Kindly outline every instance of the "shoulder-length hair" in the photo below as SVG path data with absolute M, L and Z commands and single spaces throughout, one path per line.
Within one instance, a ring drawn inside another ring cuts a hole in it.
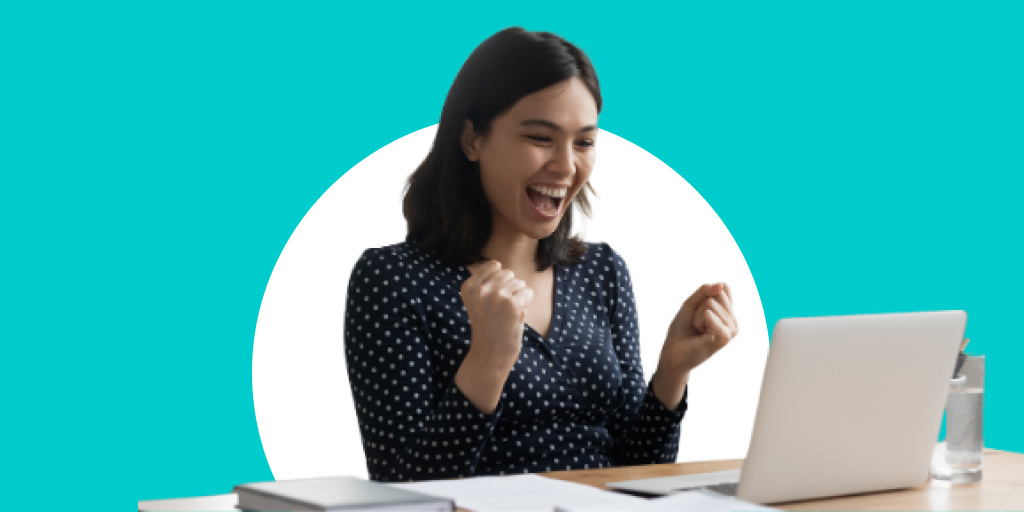
M 573 44 L 550 32 L 529 32 L 519 27 L 511 27 L 494 34 L 483 42 L 471 53 L 456 76 L 445 101 L 433 145 L 428 155 L 407 181 L 403 203 L 403 213 L 407 222 L 408 242 L 450 264 L 466 265 L 483 260 L 482 249 L 490 238 L 492 227 L 491 207 L 483 189 L 478 163 L 469 160 L 463 150 L 461 140 L 465 119 L 470 120 L 477 134 L 485 136 L 491 131 L 493 119 L 508 110 L 522 97 L 573 77 L 579 78 L 591 92 L 600 113 L 602 102 L 597 75 L 589 58 Z M 574 205 L 589 217 L 591 210 L 587 189 L 595 193 L 589 181 L 566 208 L 563 217 L 553 234 L 539 241 L 536 255 L 537 269 L 541 271 L 555 264 L 579 261 L 587 249 L 583 241 L 571 234 Z

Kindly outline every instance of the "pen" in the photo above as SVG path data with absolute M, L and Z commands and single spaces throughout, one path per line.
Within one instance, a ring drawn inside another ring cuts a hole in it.
M 953 377 L 955 378 L 959 375 L 966 358 L 964 350 L 969 342 L 969 338 L 964 338 L 961 343 L 954 370 Z

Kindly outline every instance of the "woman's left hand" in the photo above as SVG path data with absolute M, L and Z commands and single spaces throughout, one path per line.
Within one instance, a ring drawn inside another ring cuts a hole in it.
M 654 377 L 655 393 L 667 407 L 674 409 L 681 399 L 691 370 L 704 362 L 728 343 L 738 334 L 738 327 L 733 311 L 731 293 L 727 284 L 719 283 L 702 285 L 685 301 L 670 325 Z

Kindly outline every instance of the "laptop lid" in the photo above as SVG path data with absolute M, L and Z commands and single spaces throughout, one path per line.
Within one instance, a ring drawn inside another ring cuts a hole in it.
M 949 384 L 966 321 L 965 311 L 930 312 L 784 319 L 777 322 L 774 330 L 749 450 L 744 462 L 737 497 L 759 503 L 774 503 L 918 486 L 927 480 L 931 453 L 936 443 Z

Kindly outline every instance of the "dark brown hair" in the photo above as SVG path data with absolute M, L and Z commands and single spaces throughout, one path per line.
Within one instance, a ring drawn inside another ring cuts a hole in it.
M 469 56 L 458 73 L 445 100 L 433 146 L 425 159 L 409 178 L 405 190 L 403 210 L 408 230 L 407 241 L 450 264 L 466 265 L 483 260 L 481 250 L 490 238 L 492 227 L 491 208 L 481 182 L 479 163 L 468 160 L 462 148 L 461 139 L 465 119 L 470 120 L 476 133 L 484 137 L 489 133 L 494 118 L 508 110 L 522 97 L 576 76 L 584 83 L 594 98 L 599 114 L 603 105 L 597 76 L 589 58 L 574 45 L 549 32 L 529 32 L 519 27 L 511 27 L 494 34 L 479 45 Z M 571 236 L 573 207 L 578 206 L 583 214 L 590 216 L 590 204 L 586 189 L 594 190 L 588 182 L 565 209 L 563 217 L 553 234 L 539 241 L 536 257 L 538 271 L 556 264 L 577 261 L 586 251 L 586 245 L 577 237 Z

